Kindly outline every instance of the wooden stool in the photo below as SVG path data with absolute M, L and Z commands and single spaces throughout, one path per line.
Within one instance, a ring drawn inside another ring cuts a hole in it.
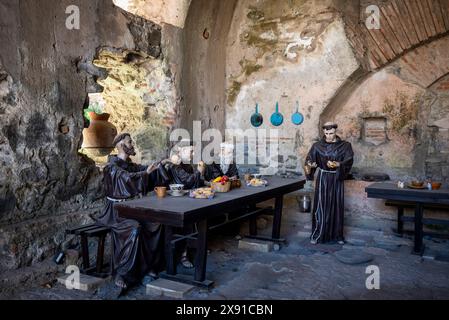
M 85 274 L 93 274 L 101 277 L 105 277 L 111 274 L 111 270 L 107 273 L 102 273 L 103 267 L 104 253 L 105 241 L 107 234 L 112 230 L 108 227 L 98 226 L 94 224 L 89 224 L 65 230 L 67 234 L 71 234 L 80 236 L 81 243 L 82 267 L 81 272 Z M 88 240 L 90 237 L 94 237 L 98 238 L 98 244 L 96 262 L 96 267 L 90 267 L 89 254 Z

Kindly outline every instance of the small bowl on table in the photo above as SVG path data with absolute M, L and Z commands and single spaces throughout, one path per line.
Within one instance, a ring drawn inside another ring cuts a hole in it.
M 182 184 L 171 184 L 170 186 L 169 184 L 170 191 L 172 195 L 177 196 L 183 195 L 184 193 L 183 194 L 184 189 L 184 185 Z
M 231 186 L 231 190 L 240 188 L 242 185 L 241 181 L 239 180 L 241 179 L 232 179 L 231 181 L 230 179 Z
M 431 183 L 432 189 L 433 190 L 439 190 L 441 187 L 442 183 L 440 182 L 433 182 Z
M 418 181 L 414 180 L 416 181 L 412 181 L 411 184 L 411 186 L 415 188 L 422 188 L 424 186 L 424 182 Z

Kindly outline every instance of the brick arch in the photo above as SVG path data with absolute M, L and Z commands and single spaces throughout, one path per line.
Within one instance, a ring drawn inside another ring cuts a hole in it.
M 393 0 L 379 1 L 362 1 L 360 9 L 360 21 L 358 24 L 348 21 L 347 26 L 347 30 L 348 38 L 352 46 L 357 57 L 365 70 L 370 71 L 377 70 L 387 65 L 412 50 L 439 37 L 449 34 L 449 0 Z M 367 6 L 375 3 L 380 8 L 380 29 L 368 29 L 365 22 L 368 16 L 365 11 Z M 365 6 L 362 2 L 366 2 Z
M 392 59 L 373 69 L 366 70 L 366 64 L 361 66 L 341 87 L 331 100 L 320 116 L 320 121 L 319 125 L 333 118 L 341 109 L 354 91 L 373 74 L 387 67 L 394 66 L 399 67 L 402 76 L 424 88 L 428 88 L 449 73 L 449 42 L 449 32 L 445 32 L 435 37 L 431 37 L 415 46 L 403 51 Z M 448 1 L 448 11 L 449 9 L 449 0 Z
M 390 65 L 396 61 L 400 60 L 406 71 L 420 85 L 427 88 L 448 72 L 449 61 L 435 61 L 429 48 L 436 46 L 441 40 L 449 38 L 449 0 L 360 0 L 359 19 L 354 19 L 349 16 L 344 17 L 347 37 L 355 55 L 360 64 L 360 68 L 349 77 L 336 93 L 320 116 L 319 126 L 336 115 L 357 87 L 361 85 L 370 75 Z M 368 6 L 373 4 L 378 6 L 380 10 L 380 29 L 369 30 L 364 23 L 368 16 L 365 11 Z M 413 63 L 417 61 L 426 61 L 422 64 Z

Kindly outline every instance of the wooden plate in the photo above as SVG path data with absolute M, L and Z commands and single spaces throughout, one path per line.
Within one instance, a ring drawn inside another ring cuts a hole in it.
M 425 185 L 421 186 L 417 186 L 409 185 L 406 187 L 413 189 L 427 189 L 427 187 Z

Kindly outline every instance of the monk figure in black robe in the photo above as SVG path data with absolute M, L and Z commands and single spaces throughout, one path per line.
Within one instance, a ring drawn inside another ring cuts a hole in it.
M 313 210 L 313 217 L 311 241 L 312 244 L 320 243 L 335 242 L 340 244 L 344 244 L 344 237 L 343 233 L 344 223 L 344 181 L 351 169 L 353 164 L 353 151 L 350 143 L 342 140 L 336 133 L 338 126 L 334 123 L 328 122 L 323 126 L 324 136 L 320 141 L 315 143 L 310 150 L 307 156 L 305 164 L 305 172 L 308 180 L 313 180 L 316 171 L 317 173 L 315 187 L 315 192 Z
M 239 179 L 239 174 L 238 169 L 234 161 L 234 153 L 233 155 L 234 148 L 233 144 L 222 143 L 220 146 L 220 164 L 217 164 L 214 162 L 206 166 L 205 176 L 205 180 L 209 182 L 219 177 L 226 176 L 231 179 Z
M 170 172 L 173 184 L 180 184 L 184 185 L 184 190 L 188 190 L 202 187 L 204 184 L 205 164 L 201 161 L 196 168 L 191 164 L 193 157 L 193 146 L 185 146 L 178 149 L 176 153 L 172 155 L 171 159 Z
M 175 151 L 171 158 L 171 163 L 169 166 L 169 171 L 171 178 L 171 183 L 184 185 L 184 190 L 196 189 L 204 186 L 205 163 L 201 161 L 196 168 L 191 164 L 193 157 L 193 146 L 185 146 L 173 151 Z M 187 246 L 184 246 L 181 256 L 181 262 L 184 267 L 190 269 L 194 267 L 189 259 Z M 190 234 L 194 232 L 194 225 L 186 226 L 182 232 L 184 234 Z
M 136 155 L 130 134 L 124 133 L 115 137 L 114 144 L 119 152 L 117 156 L 111 156 L 108 163 L 104 169 L 104 182 L 107 201 L 104 209 L 101 215 L 95 219 L 98 225 L 111 227 L 113 248 L 112 253 L 112 268 L 116 286 L 122 290 L 139 282 L 146 274 L 154 276 L 163 269 L 164 263 L 162 226 L 157 223 L 142 223 L 132 220 L 120 218 L 114 208 L 114 204 L 145 195 L 156 186 L 168 185 L 169 177 L 163 166 L 169 161 L 167 160 L 147 166 L 136 164 L 131 161 L 130 156 Z
M 230 143 L 220 143 L 219 165 L 215 162 L 206 165 L 205 178 L 205 184 L 209 185 L 214 180 L 219 177 L 227 176 L 230 180 L 239 179 L 239 172 L 234 160 L 234 145 Z M 208 221 L 211 226 L 218 225 L 224 222 L 228 219 L 233 219 L 239 216 L 249 208 L 249 206 L 244 206 L 239 208 L 235 208 L 229 212 L 227 212 L 227 216 L 219 216 Z M 240 224 L 232 224 L 220 229 L 221 234 L 230 235 L 238 234 L 240 230 Z

